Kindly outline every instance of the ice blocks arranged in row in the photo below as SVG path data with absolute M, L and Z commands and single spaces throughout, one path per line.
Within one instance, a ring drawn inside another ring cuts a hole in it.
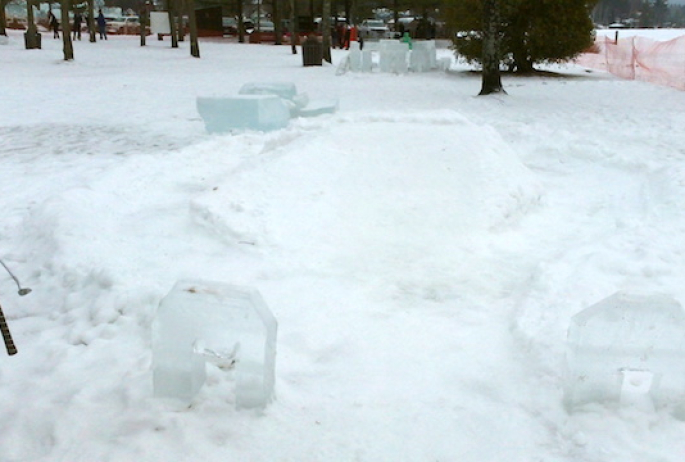
M 209 281 L 184 280 L 178 282 L 160 303 L 153 325 L 153 380 L 154 396 L 160 398 L 172 398 L 188 405 L 203 385 L 206 377 L 205 361 L 216 362 L 220 367 L 235 367 L 236 393 L 236 408 L 262 408 L 272 400 L 274 390 L 277 322 L 257 291 L 250 288 Z
M 378 67 L 381 72 L 403 74 L 409 72 L 425 72 L 435 69 L 447 70 L 452 60 L 437 59 L 435 40 L 408 42 L 397 40 L 381 40 L 377 42 L 365 42 L 362 49 L 357 41 L 350 44 L 349 63 L 349 69 L 354 72 L 371 72 L 373 68 L 373 53 L 378 53 Z

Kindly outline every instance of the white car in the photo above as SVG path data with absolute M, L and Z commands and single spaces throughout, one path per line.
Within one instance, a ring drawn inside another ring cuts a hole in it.
M 140 33 L 140 22 L 138 16 L 121 16 L 123 17 L 107 18 L 106 30 L 108 34 L 136 34 Z
M 367 19 L 362 21 L 362 22 L 358 29 L 360 36 L 365 39 L 382 39 L 391 38 L 392 34 L 387 26 L 384 21 L 380 20 L 372 19 Z

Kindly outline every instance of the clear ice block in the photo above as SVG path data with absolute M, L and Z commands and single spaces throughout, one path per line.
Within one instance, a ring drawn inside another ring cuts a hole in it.
M 666 295 L 642 295 L 619 292 L 578 313 L 572 318 L 568 333 L 566 364 L 565 403 L 569 410 L 588 402 L 611 403 L 618 405 L 633 405 L 645 408 L 658 408 L 672 404 L 681 404 L 685 399 L 685 314 L 677 301 Z
M 285 128 L 290 120 L 290 110 L 284 100 L 278 96 L 265 94 L 241 95 L 226 97 L 198 97 L 196 101 L 198 111 L 204 122 L 207 133 L 226 133 L 234 130 L 247 129 L 259 131 L 270 131 Z
M 205 361 L 209 360 L 227 366 L 234 365 L 236 381 L 236 408 L 264 407 L 272 400 L 274 391 L 277 322 L 257 291 L 250 288 L 209 281 L 186 280 L 178 282 L 161 302 L 153 326 L 153 375 L 154 397 L 171 398 L 189 403 L 205 382 Z

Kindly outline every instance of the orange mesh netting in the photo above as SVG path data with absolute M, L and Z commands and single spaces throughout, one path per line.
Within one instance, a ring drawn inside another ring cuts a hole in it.
M 668 41 L 656 41 L 645 37 L 634 36 L 616 41 L 607 37 L 597 37 L 594 46 L 587 52 L 582 54 L 576 59 L 577 63 L 585 67 L 607 71 L 622 78 L 639 80 L 672 87 L 685 90 L 685 35 Z

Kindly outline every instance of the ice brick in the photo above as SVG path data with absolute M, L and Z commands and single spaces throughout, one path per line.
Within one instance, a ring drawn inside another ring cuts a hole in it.
M 352 42 L 350 45 L 349 58 L 350 70 L 354 72 L 360 71 L 362 66 L 362 53 L 359 42 Z
M 381 72 L 390 73 L 406 73 L 408 69 L 407 58 L 409 47 L 408 43 L 400 42 L 396 40 L 380 40 L 379 61 L 379 67 Z
M 225 133 L 234 130 L 247 129 L 259 131 L 269 131 L 283 128 L 288 125 L 290 118 L 290 110 L 280 97 L 273 95 L 239 95 L 228 97 L 197 97 L 197 109 L 204 121 L 206 129 L 209 133 Z
M 205 382 L 205 361 L 209 359 L 227 365 L 235 364 L 236 392 L 236 408 L 263 407 L 271 401 L 274 391 L 277 322 L 258 292 L 254 289 L 217 282 L 190 280 L 178 282 L 161 302 L 153 326 L 153 374 L 154 396 L 161 398 L 170 398 L 189 403 Z
M 685 398 L 685 314 L 677 301 L 666 295 L 641 295 L 619 292 L 578 313 L 572 318 L 568 333 L 568 346 L 566 366 L 565 403 L 569 410 L 588 402 L 611 403 L 619 405 L 638 404 L 643 407 L 660 407 L 673 403 L 681 403 Z
M 410 52 L 410 67 L 413 72 L 424 72 L 433 69 L 437 66 L 436 57 L 435 41 L 415 41 Z
M 373 65 L 373 61 L 372 50 L 367 50 L 365 46 L 361 53 L 362 53 L 361 58 L 361 72 L 372 72 Z

